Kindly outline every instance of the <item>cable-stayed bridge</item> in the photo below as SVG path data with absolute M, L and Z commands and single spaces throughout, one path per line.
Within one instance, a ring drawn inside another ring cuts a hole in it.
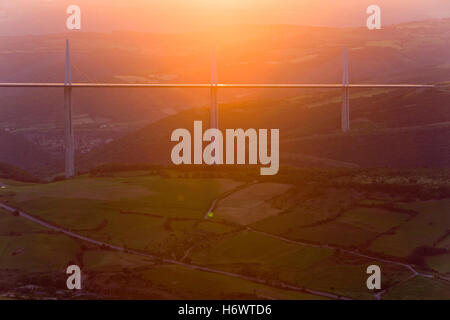
M 342 83 L 321 84 L 296 84 L 292 83 L 278 84 L 218 84 L 217 65 L 214 53 L 213 58 L 211 76 L 211 83 L 196 84 L 188 83 L 166 83 L 150 84 L 144 83 L 140 84 L 112 83 L 72 83 L 72 74 L 69 41 L 66 41 L 65 76 L 65 80 L 61 83 L 0 83 L 0 88 L 60 88 L 64 89 L 65 108 L 65 174 L 67 179 L 75 176 L 74 149 L 73 113 L 72 102 L 72 90 L 79 88 L 115 88 L 119 89 L 142 88 L 146 89 L 177 88 L 193 89 L 196 88 L 209 88 L 211 97 L 211 120 L 210 127 L 215 128 L 219 128 L 219 121 L 218 90 L 221 89 L 325 89 L 342 89 L 341 127 L 343 132 L 350 130 L 350 116 L 349 93 L 350 89 L 378 89 L 382 88 L 393 89 L 422 89 L 447 88 L 447 84 L 385 84 L 381 83 L 367 84 L 353 84 L 349 82 L 348 56 L 347 49 L 345 47 L 343 69 L 343 79 Z

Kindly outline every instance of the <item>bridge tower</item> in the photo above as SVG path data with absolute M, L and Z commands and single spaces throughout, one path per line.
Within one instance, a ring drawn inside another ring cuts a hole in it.
M 211 116 L 210 123 L 210 128 L 217 128 L 217 130 L 219 125 L 218 102 L 218 78 L 217 67 L 216 54 L 215 49 L 212 54 L 212 58 L 211 81 L 211 95 L 210 93 L 211 98 L 210 115 Z
M 349 81 L 348 58 L 348 52 L 347 47 L 345 47 L 344 52 L 343 78 L 343 93 L 342 102 L 341 117 L 341 121 L 342 131 L 345 132 L 349 130 L 350 130 L 349 103 Z
M 64 93 L 65 105 L 65 175 L 67 179 L 75 176 L 74 155 L 74 137 L 72 117 L 73 117 L 72 104 L 72 87 L 69 86 L 72 85 L 72 75 L 71 70 L 70 51 L 69 40 L 66 40 L 66 46 L 65 69 Z
M 213 50 L 212 57 L 211 81 L 210 95 L 211 99 L 210 104 L 210 128 L 219 129 L 219 117 L 218 94 L 218 79 L 217 66 L 216 55 L 215 50 Z M 212 164 L 217 164 L 220 160 L 216 158 L 215 150 L 211 157 Z M 214 143 L 214 136 L 211 142 Z

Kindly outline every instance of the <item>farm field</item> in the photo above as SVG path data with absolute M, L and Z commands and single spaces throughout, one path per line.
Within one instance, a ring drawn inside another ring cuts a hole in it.
M 6 211 L 0 213 L 0 297 L 45 297 L 98 298 L 115 297 L 145 299 L 211 298 L 216 299 L 340 299 L 403 299 L 445 299 L 450 295 L 449 234 L 450 196 L 443 191 L 450 182 L 434 172 L 419 172 L 423 178 L 420 188 L 410 189 L 401 172 L 363 172 L 351 168 L 346 171 L 290 169 L 272 181 L 256 181 L 252 175 L 244 182 L 241 177 L 194 178 L 195 174 L 157 174 L 153 172 L 119 172 L 103 177 L 85 175 L 75 179 L 41 184 L 2 181 L 7 187 L 0 190 L 0 202 L 56 226 L 90 239 L 122 249 L 118 250 L 84 241 L 50 229 Z M 76 297 L 65 289 L 65 268 L 71 264 L 81 265 L 87 286 Z M 375 264 L 381 267 L 383 292 L 368 290 L 366 286 L 366 267 Z M 207 214 L 213 204 L 211 216 Z
M 236 192 L 222 200 L 221 204 L 215 212 L 217 216 L 236 223 L 245 225 L 277 214 L 280 210 L 272 206 L 265 200 L 281 195 L 289 190 L 290 186 L 285 184 L 267 183 L 262 183 L 249 186 L 242 190 Z

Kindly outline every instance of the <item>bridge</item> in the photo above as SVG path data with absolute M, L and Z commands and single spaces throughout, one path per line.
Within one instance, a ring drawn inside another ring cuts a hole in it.
M 295 84 L 291 83 L 281 84 L 218 84 L 217 67 L 215 56 L 212 63 L 211 82 L 202 84 L 179 83 L 137 84 L 115 83 L 73 83 L 72 79 L 69 41 L 66 39 L 65 75 L 65 79 L 63 83 L 0 83 L 0 88 L 60 88 L 64 89 L 65 108 L 65 174 L 67 179 L 75 176 L 75 167 L 74 134 L 73 125 L 72 90 L 80 88 L 115 88 L 119 89 L 142 88 L 148 89 L 175 88 L 184 88 L 188 89 L 201 88 L 209 88 L 211 99 L 210 105 L 211 109 L 211 119 L 210 126 L 217 129 L 219 123 L 218 114 L 219 109 L 218 102 L 218 89 L 311 89 L 315 88 L 320 89 L 342 89 L 341 126 L 343 132 L 350 130 L 350 116 L 349 93 L 350 89 L 377 89 L 381 88 L 396 89 L 441 88 L 447 85 L 440 84 L 351 84 L 349 80 L 348 57 L 347 47 L 344 53 L 343 78 L 342 83 L 328 84 Z

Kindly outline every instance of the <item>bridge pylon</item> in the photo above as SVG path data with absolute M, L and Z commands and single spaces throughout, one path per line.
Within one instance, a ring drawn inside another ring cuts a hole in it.
M 342 132 L 346 132 L 351 129 L 350 128 L 350 123 L 349 88 L 349 81 L 348 58 L 348 52 L 347 47 L 345 47 L 344 52 L 343 78 L 343 90 L 342 101 L 341 118 L 341 122 Z
M 215 50 L 213 50 L 212 54 L 212 58 L 211 81 L 211 91 L 210 95 L 211 97 L 210 104 L 211 102 L 210 109 L 210 117 L 211 115 L 210 124 L 210 128 L 217 128 L 219 127 L 218 100 L 218 82 L 217 63 L 216 54 Z
M 70 47 L 69 40 L 66 40 L 65 70 L 64 92 L 65 106 L 65 175 L 67 179 L 71 178 L 75 176 L 74 153 L 74 142 L 73 121 L 72 98 L 72 80 L 71 66 L 70 53 Z
M 219 116 L 218 93 L 218 81 L 217 64 L 216 53 L 213 49 L 212 56 L 211 81 L 210 96 L 210 129 L 219 129 Z M 222 160 L 218 159 L 216 153 L 217 148 L 212 154 L 212 158 L 211 160 L 212 164 L 221 163 Z M 216 143 L 213 136 L 211 143 Z

